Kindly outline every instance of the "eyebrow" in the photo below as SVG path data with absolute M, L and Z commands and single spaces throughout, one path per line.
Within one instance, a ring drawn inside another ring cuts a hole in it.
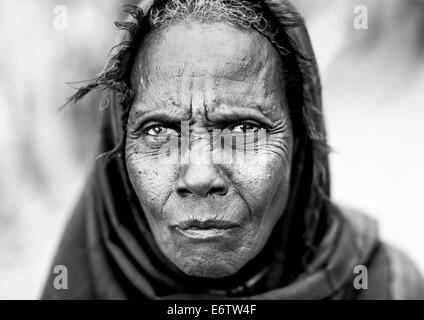
M 215 111 L 208 111 L 207 109 L 206 116 L 207 120 L 212 122 L 225 123 L 231 123 L 243 120 L 254 120 L 262 123 L 269 127 L 271 127 L 273 123 L 267 116 L 265 116 L 261 110 L 262 108 L 259 106 L 242 107 L 225 105 L 226 109 L 219 108 Z
M 212 123 L 222 125 L 235 123 L 236 122 L 250 120 L 259 122 L 268 127 L 272 127 L 273 122 L 268 117 L 263 114 L 261 107 L 256 105 L 247 107 L 231 106 L 227 104 L 224 104 L 212 111 L 210 111 L 207 107 L 205 117 L 208 124 Z M 140 127 L 150 121 L 155 121 L 175 126 L 179 126 L 182 121 L 191 121 L 192 114 L 191 110 L 188 111 L 178 107 L 171 108 L 162 108 L 144 112 L 138 111 L 131 120 L 136 127 Z
M 151 121 L 156 121 L 165 123 L 178 124 L 184 120 L 189 120 L 191 117 L 191 111 L 189 112 L 181 108 L 177 108 L 162 108 L 144 112 L 140 111 L 136 112 L 134 116 L 131 119 L 132 122 L 137 125 Z
M 260 110 L 252 107 L 230 107 L 224 111 L 221 110 L 213 112 L 207 111 L 205 117 L 208 122 L 223 124 L 232 123 L 244 120 L 252 120 L 260 122 L 269 127 L 272 127 L 272 121 L 265 116 Z M 141 112 L 137 112 L 132 119 L 133 122 L 137 127 L 150 121 L 155 121 L 175 125 L 179 125 L 181 121 L 191 121 L 191 113 L 182 114 L 178 116 L 173 114 L 167 108 L 162 108 L 156 110 L 148 111 L 144 113 Z M 179 107 L 177 111 L 180 111 Z

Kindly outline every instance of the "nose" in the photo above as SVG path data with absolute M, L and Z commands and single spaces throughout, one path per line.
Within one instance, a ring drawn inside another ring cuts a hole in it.
M 184 197 L 192 194 L 201 197 L 206 197 L 210 195 L 225 195 L 228 191 L 228 184 L 220 169 L 212 164 L 188 164 L 183 170 L 177 181 L 176 187 L 176 191 L 180 196 Z

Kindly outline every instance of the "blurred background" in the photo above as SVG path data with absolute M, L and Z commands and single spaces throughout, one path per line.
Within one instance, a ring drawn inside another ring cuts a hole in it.
M 100 97 L 92 95 L 76 106 L 58 112 L 58 108 L 73 91 L 65 82 L 92 78 L 100 70 L 117 35 L 117 31 L 112 22 L 123 19 L 120 4 L 130 1 L 102 0 L 19 0 L 0 0 L 0 299 L 38 299 L 49 269 L 51 260 L 69 215 L 80 192 L 95 155 L 101 112 L 98 107 Z M 333 198 L 336 202 L 359 209 L 379 219 L 383 239 L 403 250 L 413 259 L 424 274 L 424 194 L 424 56 L 424 1 L 414 0 L 295 0 L 296 4 L 305 17 L 316 53 L 323 81 L 324 108 L 330 143 L 334 150 L 331 156 Z M 368 11 L 368 30 L 354 29 L 354 7 L 364 4 Z

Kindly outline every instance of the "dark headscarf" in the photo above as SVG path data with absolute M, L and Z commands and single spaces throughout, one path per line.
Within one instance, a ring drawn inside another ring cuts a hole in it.
M 187 276 L 168 260 L 161 252 L 153 238 L 136 195 L 129 181 L 125 163 L 125 139 L 128 114 L 134 94 L 129 81 L 130 70 L 138 47 L 151 28 L 148 17 L 150 9 L 162 7 L 167 0 L 143 0 L 137 6 L 127 5 L 128 19 L 124 22 L 115 24 L 126 33 L 114 50 L 105 69 L 97 78 L 78 90 L 70 101 L 76 101 L 92 90 L 105 90 L 105 105 L 100 148 L 100 153 L 86 187 L 66 231 L 54 263 L 68 265 L 71 285 L 73 273 L 75 282 L 79 284 L 72 292 L 56 292 L 48 283 L 43 297 L 104 298 L 129 298 L 234 297 L 274 299 L 293 298 L 325 298 L 335 294 L 351 276 L 351 264 L 361 262 L 373 248 L 376 236 L 374 223 L 365 222 L 359 223 L 361 230 L 366 230 L 366 239 L 358 239 L 360 245 L 356 246 L 356 227 L 346 224 L 338 210 L 329 200 L 329 176 L 326 138 L 321 109 L 321 91 L 318 70 L 306 28 L 300 15 L 288 1 L 279 0 L 249 1 L 269 22 L 273 37 L 269 39 L 278 50 L 283 60 L 288 102 L 294 130 L 295 142 L 289 201 L 267 244 L 260 254 L 233 276 L 212 282 L 207 279 Z

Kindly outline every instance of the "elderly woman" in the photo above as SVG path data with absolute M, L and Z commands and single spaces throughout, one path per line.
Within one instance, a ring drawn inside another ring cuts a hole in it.
M 48 279 L 43 295 L 46 299 L 207 298 L 294 299 L 363 299 L 424 298 L 423 280 L 414 266 L 406 257 L 379 240 L 376 223 L 362 214 L 337 207 L 330 199 L 329 190 L 328 150 L 321 110 L 320 83 L 312 48 L 301 16 L 287 0 L 144 0 L 137 6 L 125 6 L 130 16 L 126 22 L 116 24 L 126 33 L 122 42 L 115 48 L 105 69 L 97 78 L 78 90 L 70 101 L 76 101 L 92 90 L 104 90 L 107 103 L 104 115 L 100 153 L 86 187 L 66 230 L 53 264 L 67 266 L 69 289 L 60 291 L 53 285 L 55 273 Z

